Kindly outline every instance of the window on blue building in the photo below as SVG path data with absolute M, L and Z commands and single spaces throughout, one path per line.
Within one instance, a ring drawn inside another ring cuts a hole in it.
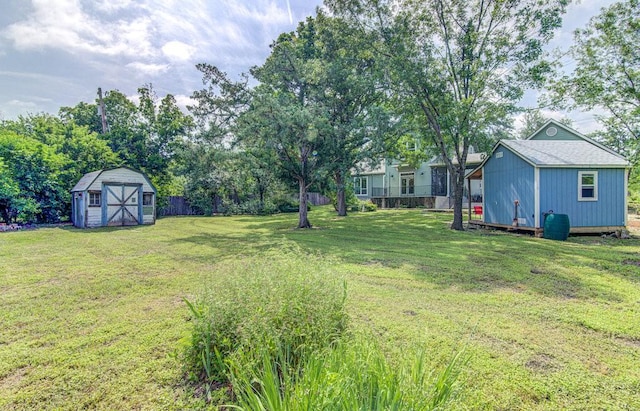
M 598 175 L 596 171 L 578 171 L 578 201 L 597 201 L 598 181 Z

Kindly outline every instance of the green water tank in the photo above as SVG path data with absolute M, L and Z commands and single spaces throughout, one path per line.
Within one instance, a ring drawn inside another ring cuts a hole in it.
M 569 216 L 565 214 L 557 214 L 551 213 L 546 215 L 544 222 L 543 238 L 563 241 L 568 238 L 570 230 L 570 225 Z

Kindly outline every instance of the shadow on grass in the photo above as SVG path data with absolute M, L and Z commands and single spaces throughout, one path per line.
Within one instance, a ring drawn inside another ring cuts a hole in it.
M 212 247 L 221 258 L 259 257 L 269 253 L 294 252 L 328 255 L 348 263 L 367 266 L 374 270 L 376 265 L 401 270 L 410 277 L 431 283 L 443 289 L 453 287 L 472 292 L 488 292 L 508 288 L 536 293 L 549 297 L 565 299 L 592 298 L 620 301 L 622 296 L 603 285 L 606 281 L 590 281 L 596 276 L 609 275 L 620 276 L 629 281 L 640 282 L 639 278 L 628 273 L 640 268 L 632 265 L 622 266 L 624 252 L 606 247 L 594 250 L 594 246 L 577 242 L 563 243 L 507 233 L 479 231 L 457 232 L 449 229 L 450 215 L 422 213 L 413 210 L 385 211 L 373 213 L 357 213 L 345 218 L 335 216 L 330 213 L 312 213 L 311 218 L 315 228 L 310 230 L 295 229 L 296 215 L 284 215 L 269 217 L 236 217 L 233 222 L 239 224 L 239 229 L 232 233 L 202 232 L 172 241 L 190 242 L 199 246 Z
M 95 234 L 108 232 L 127 231 L 144 230 L 148 230 L 152 229 L 153 225 L 147 224 L 142 225 L 116 226 L 99 227 L 85 228 L 80 228 L 73 226 L 63 226 L 59 227 L 60 229 L 76 233 L 87 234 Z

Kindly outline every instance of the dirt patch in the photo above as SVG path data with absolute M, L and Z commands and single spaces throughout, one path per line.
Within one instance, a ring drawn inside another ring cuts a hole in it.
M 629 346 L 635 348 L 640 348 L 640 339 L 638 338 L 629 337 L 623 336 L 618 336 L 620 337 L 616 337 L 616 340 L 620 341 Z
M 0 379 L 0 389 L 4 390 L 17 389 L 22 381 L 26 376 L 28 372 L 29 368 L 25 366 L 17 369 L 10 373 Z
M 543 353 L 539 353 L 534 355 L 525 363 L 525 367 L 533 371 L 538 372 L 551 372 L 561 368 L 557 362 L 554 357 L 548 354 Z
M 640 268 L 640 260 L 629 259 L 622 261 L 622 264 L 627 265 L 632 265 L 639 266 Z

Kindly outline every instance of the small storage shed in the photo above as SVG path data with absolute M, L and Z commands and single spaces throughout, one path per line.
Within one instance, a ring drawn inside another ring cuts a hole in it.
M 502 140 L 495 145 L 491 153 L 466 179 L 482 179 L 483 197 L 481 225 L 500 227 L 516 227 L 520 229 L 543 232 L 545 214 L 551 212 L 568 215 L 572 233 L 594 233 L 621 229 L 627 225 L 627 183 L 630 164 L 624 157 L 555 120 L 550 120 L 526 140 Z
M 72 195 L 72 221 L 75 226 L 81 228 L 108 226 L 124 226 L 155 223 L 157 190 L 146 176 L 141 172 L 128 167 L 117 167 L 117 168 L 94 171 L 84 175 L 71 191 Z

